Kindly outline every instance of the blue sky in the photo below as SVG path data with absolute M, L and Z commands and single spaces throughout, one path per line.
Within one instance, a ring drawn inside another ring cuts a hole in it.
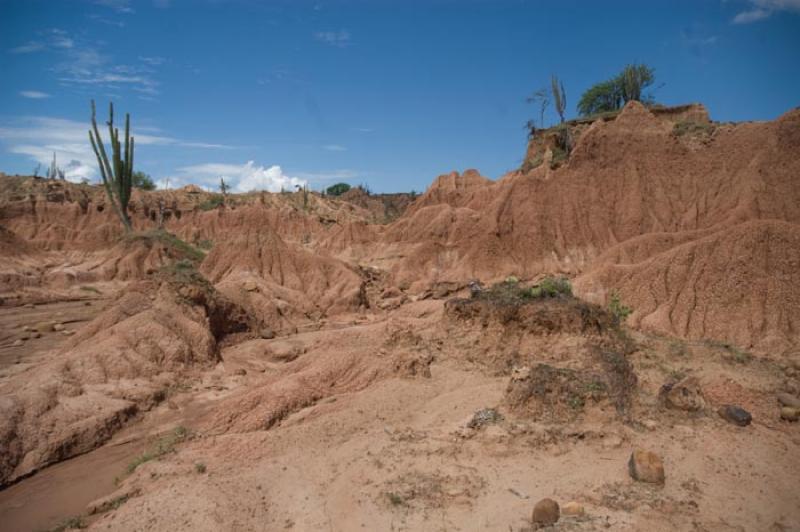
M 614 74 L 628 62 L 643 62 L 655 67 L 658 80 L 657 100 L 666 104 L 705 102 L 716 121 L 771 120 L 800 103 L 800 0 L 722 0 L 611 2 L 569 1 L 391 1 L 99 0 L 0 1 L 0 171 L 29 174 L 38 162 L 47 163 L 55 150 L 70 179 L 99 177 L 87 136 L 90 98 L 98 100 L 99 119 L 105 120 L 109 98 L 114 101 L 118 118 L 130 111 L 137 142 L 136 167 L 173 186 L 193 183 L 215 187 L 221 174 L 239 190 L 288 187 L 307 180 L 314 189 L 340 181 L 367 184 L 374 191 L 423 191 L 437 174 L 474 167 L 493 179 L 518 166 L 525 150 L 524 123 L 538 113 L 524 98 L 557 73 L 565 83 L 570 118 L 583 89 Z

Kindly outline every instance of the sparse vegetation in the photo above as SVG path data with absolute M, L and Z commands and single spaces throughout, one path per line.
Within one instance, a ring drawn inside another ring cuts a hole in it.
M 202 474 L 206 473 L 207 469 L 205 464 L 201 462 L 197 462 L 199 463 L 195 463 L 195 470 L 198 474 Z
M 673 134 L 677 136 L 709 136 L 714 133 L 716 128 L 713 124 L 709 124 L 692 121 L 683 121 L 675 124 L 673 128 Z
M 85 285 L 80 287 L 80 290 L 97 294 L 101 294 L 101 291 L 95 287 L 91 286 L 87 286 Z
M 71 530 L 82 529 L 86 529 L 88 525 L 86 523 L 83 518 L 84 517 L 77 516 L 66 519 L 51 529 L 51 532 L 65 532 Z
M 205 211 L 209 211 L 217 208 L 224 204 L 224 197 L 220 194 L 213 194 L 204 201 L 198 205 L 198 209 Z
M 46 178 L 53 180 L 57 179 L 64 180 L 65 178 L 65 174 L 64 170 L 57 165 L 57 161 L 56 152 L 53 152 L 53 158 L 51 164 L 47 169 Z
M 157 229 L 148 231 L 132 233 L 126 236 L 127 242 L 133 242 L 141 240 L 151 242 L 160 242 L 171 251 L 173 258 L 178 260 L 187 259 L 190 261 L 199 262 L 205 257 L 205 253 L 184 241 L 175 235 L 168 232 L 162 229 Z
M 560 119 L 562 125 L 565 121 L 565 115 L 567 103 L 565 90 L 562 82 L 555 75 L 551 75 L 551 90 L 553 99 L 554 107 Z
M 126 114 L 124 145 L 124 150 L 119 140 L 119 130 L 114 127 L 113 118 L 113 103 L 109 103 L 109 119 L 108 124 L 111 143 L 113 167 L 109 161 L 102 138 L 97 127 L 95 105 L 94 100 L 91 100 L 91 120 L 92 128 L 89 132 L 90 141 L 97 158 L 102 180 L 110 202 L 117 213 L 127 233 L 132 230 L 131 222 L 127 210 L 133 183 L 133 172 L 134 138 L 130 136 L 130 115 Z
M 608 308 L 612 315 L 614 316 L 618 323 L 624 323 L 628 317 L 634 311 L 630 308 L 622 303 L 619 293 L 615 290 L 611 292 L 609 304 Z
M 184 441 L 188 438 L 189 434 L 188 430 L 184 427 L 178 426 L 173 431 L 159 439 L 154 446 L 146 451 L 129 463 L 126 469 L 126 474 L 131 474 L 141 465 L 152 460 L 159 458 L 175 451 L 176 445 Z

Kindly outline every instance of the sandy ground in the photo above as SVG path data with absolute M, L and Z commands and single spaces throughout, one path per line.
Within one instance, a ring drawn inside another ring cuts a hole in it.
M 35 529 L 76 513 L 96 495 L 129 496 L 116 510 L 86 518 L 93 529 L 114 530 L 528 530 L 533 504 L 544 497 L 580 503 L 586 515 L 562 517 L 553 530 L 794 530 L 800 528 L 800 483 L 796 459 L 800 444 L 798 425 L 780 421 L 771 392 L 783 379 L 781 367 L 765 359 L 734 360 L 724 348 L 637 335 L 641 347 L 632 358 L 641 384 L 634 414 L 626 421 L 606 412 L 589 412 L 570 423 L 546 423 L 511 413 L 502 402 L 509 377 L 488 371 L 444 349 L 430 365 L 430 376 L 389 377 L 359 391 L 332 394 L 291 413 L 270 430 L 212 432 L 204 422 L 207 413 L 255 387 L 270 369 L 254 370 L 259 358 L 253 349 L 229 349 L 230 356 L 201 382 L 131 426 L 101 449 L 55 466 L 0 492 L 0 513 L 5 529 Z M 755 415 L 753 424 L 739 428 L 721 419 L 711 406 L 698 413 L 662 409 L 655 395 L 667 376 L 680 372 L 696 376 L 704 383 L 709 402 L 735 398 Z M 297 334 L 290 342 L 308 347 L 299 358 L 323 358 L 343 335 L 370 334 L 381 337 L 385 322 Z M 169 454 L 141 465 L 130 477 L 123 474 L 127 461 L 160 434 L 178 425 L 189 427 L 193 435 Z M 650 449 L 663 457 L 667 479 L 663 487 L 632 481 L 626 463 L 633 448 Z M 476 410 L 495 406 L 505 418 L 475 430 L 466 427 Z M 427 301 L 423 311 L 400 310 L 406 314 L 428 316 L 411 322 L 422 332 L 439 318 Z M 286 340 L 277 339 L 273 351 L 284 349 Z M 49 507 L 45 515 L 38 510 L 36 500 Z

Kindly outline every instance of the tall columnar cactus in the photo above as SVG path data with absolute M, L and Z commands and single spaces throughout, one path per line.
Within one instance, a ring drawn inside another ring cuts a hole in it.
M 95 103 L 92 99 L 91 104 L 91 118 L 92 128 L 89 132 L 89 137 L 98 162 L 102 179 L 110 202 L 114 208 L 127 231 L 131 231 L 131 222 L 127 210 L 133 183 L 133 168 L 134 138 L 130 136 L 130 116 L 126 113 L 124 145 L 124 152 L 119 140 L 119 130 L 113 125 L 113 102 L 109 106 L 109 118 L 108 125 L 111 142 L 112 160 L 109 161 L 96 121 Z

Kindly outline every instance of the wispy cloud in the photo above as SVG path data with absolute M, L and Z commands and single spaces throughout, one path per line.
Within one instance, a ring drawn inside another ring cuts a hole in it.
M 134 9 L 130 5 L 130 0 L 94 0 L 94 4 L 101 6 L 107 7 L 119 13 L 130 14 L 135 13 Z
M 0 124 L 0 141 L 8 145 L 7 149 L 12 153 L 27 155 L 36 163 L 49 164 L 55 152 L 60 161 L 71 161 L 66 176 L 69 180 L 94 179 L 97 175 L 95 164 L 95 156 L 88 142 L 88 123 L 52 117 L 28 117 L 19 120 L 12 124 Z M 135 128 L 133 132 L 138 146 L 174 146 L 188 148 L 223 149 L 232 147 L 218 144 L 188 141 L 168 136 L 141 134 Z M 158 132 L 157 128 L 142 128 L 141 132 L 147 130 Z
M 29 41 L 28 43 L 12 48 L 8 51 L 15 54 L 22 54 L 31 53 L 43 50 L 46 48 L 46 43 L 39 41 Z
M 747 24 L 763 20 L 771 16 L 776 12 L 785 11 L 789 11 L 800 12 L 800 0 L 748 0 L 752 8 L 739 12 L 732 20 L 732 24 Z
M 44 99 L 49 98 L 52 96 L 44 92 L 33 90 L 22 90 L 19 94 L 25 98 L 34 99 Z
M 343 48 L 351 44 L 351 35 L 349 31 L 343 29 L 338 31 L 327 31 L 314 33 L 315 39 L 331 46 Z
M 58 80 L 62 85 L 76 86 L 100 87 L 113 91 L 126 88 L 138 93 L 142 98 L 151 98 L 159 94 L 159 83 L 155 78 L 156 68 L 165 61 L 160 57 L 139 57 L 139 64 L 116 64 L 110 56 L 102 52 L 99 46 L 88 44 L 70 36 L 62 29 L 49 29 L 39 32 L 41 39 L 24 44 L 11 49 L 11 53 L 32 53 L 42 51 L 55 52 L 56 61 L 50 70 L 56 74 Z
M 197 184 L 212 188 L 217 188 L 221 177 L 237 192 L 247 192 L 261 190 L 276 192 L 283 190 L 292 190 L 307 183 L 305 179 L 286 175 L 279 165 L 266 166 L 256 165 L 254 161 L 249 161 L 243 164 L 207 163 L 183 167 L 178 170 L 178 175 L 169 178 L 170 186 L 179 187 L 188 184 Z M 161 188 L 166 185 L 166 178 L 160 184 Z
M 323 148 L 324 149 L 328 151 L 338 152 L 342 152 L 347 151 L 347 147 L 336 144 L 330 144 L 328 145 L 324 145 Z

